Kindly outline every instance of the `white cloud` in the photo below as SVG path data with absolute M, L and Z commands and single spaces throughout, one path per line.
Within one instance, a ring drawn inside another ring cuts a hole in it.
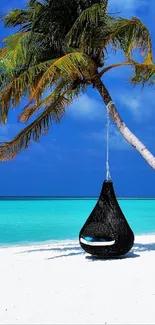
M 141 123 L 144 119 L 147 120 L 152 119 L 153 114 L 154 116 L 154 111 L 155 107 L 153 97 L 154 97 L 154 93 L 147 89 L 142 92 L 141 90 L 141 92 L 135 89 L 134 88 L 132 92 L 126 91 L 125 90 L 124 94 L 118 97 L 118 101 L 121 102 L 119 103 L 129 110 L 133 117 L 136 121 L 137 123 Z
M 139 120 L 142 116 L 140 108 L 141 108 L 141 99 L 138 97 L 133 97 L 132 99 L 131 95 L 128 94 L 130 93 L 126 93 L 126 95 L 120 96 L 120 97 L 119 101 L 127 108 L 129 109 L 131 113 L 135 116 L 135 118 Z
M 109 9 L 113 11 L 112 12 L 118 11 L 122 13 L 122 14 L 126 11 L 130 12 L 129 13 L 129 14 L 133 12 L 139 8 L 147 5 L 147 1 L 145 0 L 109 0 Z
M 128 143 L 123 137 L 121 134 L 116 128 L 113 124 L 110 125 L 109 142 L 109 146 L 110 150 L 130 150 L 131 148 L 131 147 Z M 106 143 L 106 131 L 104 128 L 103 130 L 95 132 L 94 131 L 91 135 L 91 138 L 96 141 L 101 142 L 105 145 Z
M 104 104 L 103 104 L 95 99 L 90 97 L 86 94 L 82 94 L 84 95 L 78 96 L 80 97 L 76 100 L 74 102 L 70 107 L 68 111 L 69 115 L 75 118 L 82 119 L 87 119 L 92 120 L 96 119 L 103 118 L 104 114 Z

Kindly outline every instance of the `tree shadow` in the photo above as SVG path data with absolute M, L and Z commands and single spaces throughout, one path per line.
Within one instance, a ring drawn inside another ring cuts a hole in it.
M 59 258 L 68 257 L 79 255 L 85 255 L 85 253 L 79 244 L 74 245 L 70 244 L 67 244 L 60 247 L 42 248 L 28 249 L 24 251 L 20 252 L 20 254 L 26 253 L 41 252 L 53 252 L 58 253 L 57 255 L 47 258 L 44 259 L 47 260 L 51 260 Z M 135 243 L 133 247 L 130 252 L 129 252 L 125 255 L 119 257 L 109 258 L 101 258 L 94 256 L 90 255 L 86 255 L 85 258 L 86 260 L 91 262 L 96 261 L 107 261 L 127 259 L 132 258 L 136 258 L 140 257 L 140 253 L 150 251 L 155 251 L 155 243 L 141 244 L 143 243 Z
M 135 243 L 133 247 L 130 252 L 124 255 L 119 257 L 109 258 L 100 258 L 93 256 L 86 256 L 86 259 L 90 261 L 95 261 L 99 260 L 101 261 L 110 260 L 108 261 L 115 260 L 120 260 L 124 259 L 135 258 L 140 257 L 140 254 L 138 254 L 142 252 L 155 251 L 155 243 L 141 244 L 143 243 Z
M 69 257 L 79 255 L 84 255 L 85 253 L 79 245 L 77 245 L 67 244 L 62 247 L 56 247 L 46 248 L 42 248 L 28 249 L 24 251 L 15 254 L 22 254 L 40 252 L 56 252 L 59 254 L 48 258 L 45 258 L 45 260 L 50 260 L 58 258 L 67 257 Z
M 24 251 L 20 252 L 20 254 L 25 253 L 43 252 L 49 252 L 47 251 L 54 252 L 54 251 L 61 252 L 69 251 L 78 250 L 82 250 L 80 246 L 78 245 L 73 246 L 69 245 L 65 245 L 62 247 L 58 247 L 46 248 L 42 248 L 28 249 Z
M 116 257 L 106 258 L 100 258 L 92 255 L 88 256 L 86 256 L 86 259 L 91 262 L 98 261 L 109 261 L 118 260 L 122 260 L 132 258 L 136 258 L 141 256 L 138 254 L 136 254 L 131 251 L 132 252 L 130 252 L 125 255 Z
M 132 249 L 132 251 L 137 253 L 151 251 L 155 251 L 155 243 L 141 244 L 143 243 L 135 243 Z
M 82 249 L 80 246 L 73 246 L 75 247 L 65 248 L 61 248 L 60 250 L 58 249 L 53 249 L 56 251 L 66 252 L 66 254 L 56 255 L 52 257 L 48 258 L 45 259 L 48 260 L 52 260 L 57 258 L 68 257 L 79 255 L 84 255 L 86 260 L 91 261 L 95 261 L 99 260 L 102 261 L 123 259 L 132 258 L 136 258 L 140 256 L 141 255 L 136 254 L 133 252 L 132 251 L 123 256 L 112 258 L 100 258 L 95 256 L 89 255 L 85 255 L 86 253 Z M 77 250 L 74 252 L 69 252 L 72 250 Z
M 85 253 L 81 251 L 82 252 L 76 252 L 60 255 L 55 256 L 48 258 L 44 259 L 46 260 L 51 260 L 64 257 L 68 257 L 80 255 L 84 255 Z

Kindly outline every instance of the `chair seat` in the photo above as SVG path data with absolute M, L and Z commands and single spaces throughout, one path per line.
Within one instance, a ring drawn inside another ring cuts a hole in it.
M 99 238 L 100 239 L 88 237 L 82 238 L 81 236 L 80 241 L 81 243 L 91 246 L 110 246 L 115 244 L 115 240 L 109 239 L 105 238 L 107 239 L 103 239 Z

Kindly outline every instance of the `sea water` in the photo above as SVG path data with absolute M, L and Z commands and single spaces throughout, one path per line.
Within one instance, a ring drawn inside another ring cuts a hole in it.
M 0 200 L 0 245 L 16 245 L 24 243 L 31 243 L 55 240 L 78 239 L 78 235 L 80 230 L 98 200 L 96 199 L 39 199 L 22 199 Z M 118 200 L 123 212 L 135 234 L 144 234 L 155 233 L 155 200 L 151 199 L 141 200 L 143 199 L 121 199 Z

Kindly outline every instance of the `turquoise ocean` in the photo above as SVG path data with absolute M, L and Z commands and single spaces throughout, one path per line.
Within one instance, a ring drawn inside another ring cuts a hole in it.
M 98 198 L 91 199 L 87 198 L 83 199 L 35 199 L 22 199 L 0 200 L 0 245 L 4 246 L 9 245 L 15 245 L 37 243 L 46 241 L 74 239 L 78 239 L 79 231 L 95 205 Z M 148 234 L 155 233 L 155 199 L 119 199 L 119 203 L 127 219 L 135 234 Z

